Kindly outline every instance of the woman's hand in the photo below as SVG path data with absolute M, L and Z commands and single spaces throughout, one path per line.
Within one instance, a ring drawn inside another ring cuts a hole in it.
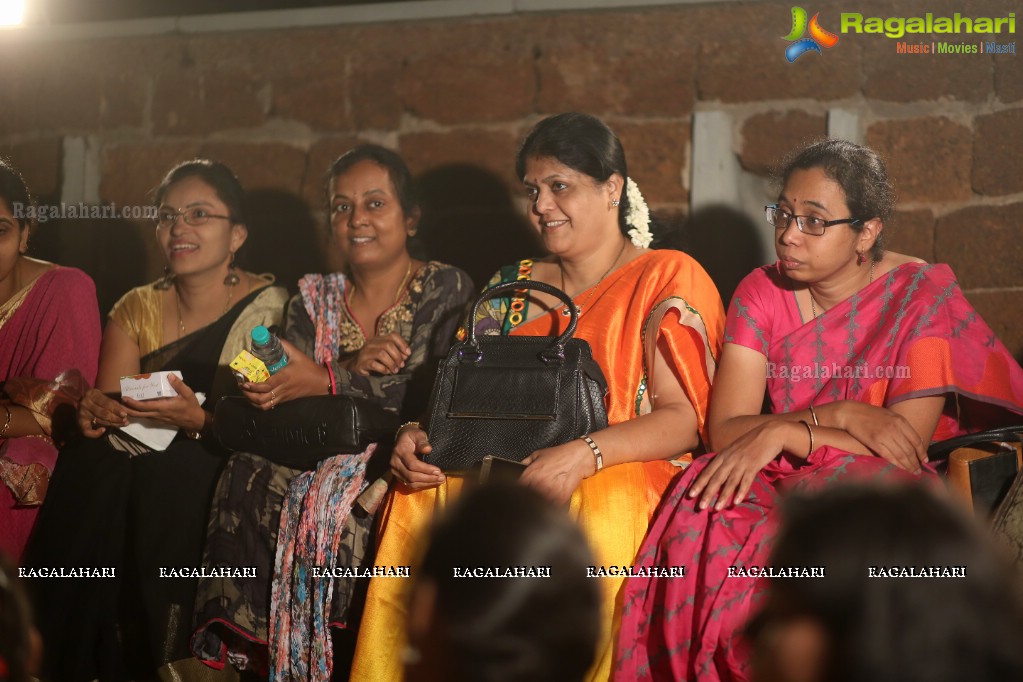
M 391 333 L 386 335 L 374 337 L 367 342 L 347 364 L 347 368 L 353 373 L 363 376 L 367 376 L 372 373 L 381 374 L 397 374 L 403 369 L 408 358 L 411 354 L 411 349 L 406 341 L 396 333 Z
M 579 438 L 561 445 L 538 450 L 522 461 L 527 467 L 521 477 L 521 482 L 535 489 L 559 504 L 568 502 L 582 480 L 596 473 L 596 465 L 593 453 L 589 446 Z
M 124 405 L 97 389 L 92 388 L 84 395 L 79 404 L 78 415 L 78 423 L 84 435 L 90 438 L 97 438 L 104 434 L 107 427 L 122 427 L 128 424 L 128 413 Z
M 445 482 L 445 476 L 438 467 L 422 462 L 421 455 L 429 454 L 432 450 L 426 432 L 417 425 L 412 424 L 404 427 L 398 432 L 390 461 L 391 470 L 395 477 L 409 487 L 417 490 L 437 486 Z
M 243 394 L 253 405 L 267 411 L 284 402 L 303 397 L 328 394 L 330 378 L 327 368 L 318 364 L 289 342 L 281 338 L 281 343 L 288 357 L 288 364 L 263 382 L 257 383 L 246 382 L 240 386 Z
M 748 493 L 757 474 L 785 449 L 786 438 L 794 427 L 805 430 L 804 424 L 790 422 L 772 421 L 763 424 L 749 431 L 712 457 L 706 467 L 700 473 L 687 492 L 689 498 L 701 497 L 698 504 L 700 509 L 706 509 L 713 504 L 716 511 L 743 501 Z
M 823 406 L 817 409 L 819 417 L 823 407 L 827 412 L 826 422 L 834 418 L 837 422 L 836 426 L 844 430 L 859 441 L 877 455 L 907 471 L 917 473 L 921 471 L 921 464 L 927 462 L 926 446 L 917 432 L 906 418 L 892 410 L 856 401 L 847 400 L 832 403 L 833 407 Z
M 187 384 L 172 373 L 168 378 L 168 382 L 177 392 L 178 396 L 141 401 L 126 397 L 122 397 L 128 416 L 147 419 L 183 429 L 187 431 L 200 432 L 205 428 L 206 413 L 201 407 L 195 394 Z

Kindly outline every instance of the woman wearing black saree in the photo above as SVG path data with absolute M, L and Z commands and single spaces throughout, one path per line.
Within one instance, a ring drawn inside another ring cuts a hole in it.
M 47 676 L 54 680 L 115 680 L 158 675 L 162 679 L 185 679 L 194 662 L 188 651 L 196 578 L 167 576 L 200 568 L 210 499 L 224 460 L 220 449 L 209 436 L 213 406 L 219 397 L 238 390 L 227 363 L 245 346 L 252 327 L 280 323 L 287 295 L 282 288 L 271 286 L 273 279 L 235 269 L 234 256 L 248 236 L 241 215 L 242 190 L 232 172 L 222 164 L 198 159 L 172 169 L 155 193 L 159 211 L 156 235 L 169 267 L 164 279 L 129 291 L 114 307 L 104 333 L 97 384 L 81 401 L 78 420 L 85 438 L 62 453 L 26 557 L 25 567 L 113 568 L 116 576 L 34 580 L 36 609 L 45 644 Z M 161 370 L 181 370 L 183 380 L 171 379 L 178 396 L 142 402 L 114 398 L 121 376 Z M 145 418 L 180 430 L 166 450 L 151 450 L 121 430 L 133 421 Z M 205 393 L 205 410 L 196 394 Z

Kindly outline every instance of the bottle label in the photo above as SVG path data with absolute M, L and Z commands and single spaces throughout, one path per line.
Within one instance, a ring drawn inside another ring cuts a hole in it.
M 288 364 L 288 357 L 285 353 L 278 362 L 266 366 L 267 371 L 272 375 L 274 374 L 283 368 Z

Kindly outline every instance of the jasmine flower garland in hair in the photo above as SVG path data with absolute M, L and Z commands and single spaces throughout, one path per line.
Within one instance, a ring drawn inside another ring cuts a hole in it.
M 645 248 L 649 246 L 653 238 L 650 228 L 650 217 L 648 207 L 636 183 L 632 178 L 628 178 L 626 188 L 626 194 L 629 206 L 626 218 L 626 222 L 629 227 L 628 234 L 632 243 L 639 248 Z

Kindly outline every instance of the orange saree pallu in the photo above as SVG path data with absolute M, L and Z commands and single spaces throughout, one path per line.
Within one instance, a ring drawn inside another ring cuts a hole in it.
M 710 384 L 722 336 L 723 312 L 717 291 L 706 273 L 688 255 L 673 251 L 654 251 L 636 258 L 575 299 L 582 309 L 576 337 L 588 340 L 610 386 L 606 402 L 611 426 L 651 411 L 647 374 L 658 339 L 668 344 L 677 375 L 696 412 L 701 435 L 705 427 Z M 584 480 L 571 498 L 570 513 L 584 530 L 600 566 L 631 566 L 649 525 L 650 518 L 679 467 L 667 460 L 611 466 Z M 370 586 L 352 674 L 352 680 L 396 680 L 402 677 L 401 654 L 405 645 L 405 624 L 408 581 L 374 578 Z M 378 566 L 413 565 L 420 553 L 433 514 L 458 495 L 463 480 L 451 477 L 440 487 L 414 492 L 398 485 L 382 512 L 380 544 L 376 560 Z M 522 323 L 521 304 L 498 298 L 476 319 L 477 333 L 506 333 L 526 335 L 560 335 L 570 321 L 558 309 Z M 601 577 L 604 630 L 590 679 L 608 680 L 612 666 L 612 644 L 620 607 L 620 593 L 624 577 Z M 529 261 L 499 271 L 490 285 L 530 275 Z

